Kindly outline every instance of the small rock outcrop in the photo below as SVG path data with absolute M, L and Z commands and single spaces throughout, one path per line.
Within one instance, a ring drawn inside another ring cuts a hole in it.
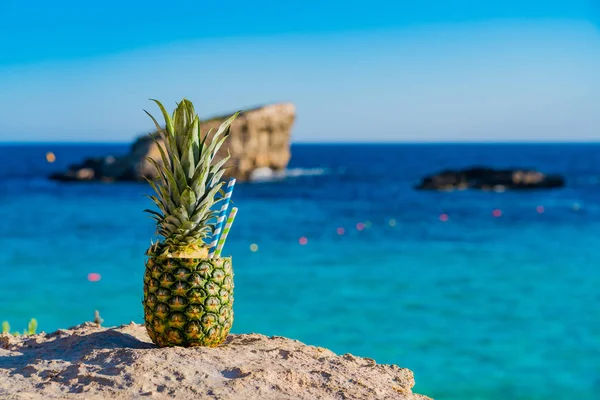
M 269 337 L 257 334 L 229 335 L 225 343 L 215 348 L 159 348 L 152 344 L 143 325 L 131 324 L 109 329 L 99 327 L 95 324 L 87 323 L 68 330 L 16 338 L 4 333 L 0 337 L 0 399 L 128 399 L 147 398 L 263 400 L 361 399 L 368 400 L 427 400 L 427 397 L 412 393 L 415 378 L 410 370 L 393 365 L 378 364 L 372 359 L 357 357 L 350 354 L 339 356 L 326 349 L 306 345 L 298 341 L 280 337 Z
M 414 188 L 418 190 L 442 190 L 469 189 L 492 190 L 500 191 L 508 189 L 542 189 L 559 188 L 565 186 L 565 181 L 562 176 L 554 175 L 546 175 L 538 171 L 525 169 L 496 169 L 480 167 L 474 167 L 469 169 L 457 170 L 444 170 L 434 175 L 426 177 Z
M 295 117 L 295 105 L 288 103 L 280 103 L 261 107 L 243 112 L 232 124 L 230 137 L 219 153 L 218 157 L 224 157 L 229 149 L 231 159 L 228 164 L 231 168 L 226 172 L 240 181 L 248 180 L 254 170 L 267 168 L 275 173 L 282 172 L 286 168 L 291 156 L 290 150 L 291 132 Z M 109 155 L 102 158 L 88 158 L 80 164 L 70 166 L 66 172 L 51 175 L 50 179 L 61 181 L 133 181 L 144 180 L 144 176 L 152 179 L 156 176 L 154 168 L 145 158 L 150 157 L 160 162 L 160 154 L 156 144 L 149 134 L 139 138 L 133 143 L 130 153 L 119 156 Z M 228 116 L 209 119 L 201 123 L 202 132 L 215 131 Z

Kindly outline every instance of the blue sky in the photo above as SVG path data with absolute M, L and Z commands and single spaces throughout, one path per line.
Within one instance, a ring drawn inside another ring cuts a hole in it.
M 292 101 L 297 105 L 298 119 L 293 133 L 295 141 L 555 141 L 600 139 L 600 2 L 593 0 L 500 1 L 434 0 L 417 2 L 385 1 L 244 1 L 208 2 L 106 1 L 93 3 L 77 1 L 0 0 L 0 141 L 93 141 L 126 142 L 153 127 L 142 109 L 155 110 L 147 98 L 157 98 L 170 105 L 185 96 L 193 101 L 202 117 L 275 101 Z

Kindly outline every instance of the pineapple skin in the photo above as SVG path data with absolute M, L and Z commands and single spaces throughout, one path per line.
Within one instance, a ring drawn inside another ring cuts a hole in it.
M 187 347 L 202 346 L 215 347 L 224 342 L 231 328 L 233 321 L 233 274 L 231 257 L 221 258 L 171 258 L 152 256 L 147 257 L 144 278 L 144 298 L 143 303 L 146 329 L 151 340 L 160 347 L 177 346 Z

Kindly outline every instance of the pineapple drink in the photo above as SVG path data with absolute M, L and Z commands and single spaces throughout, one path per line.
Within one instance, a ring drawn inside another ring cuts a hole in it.
M 191 102 L 183 99 L 170 117 L 161 103 L 155 100 L 165 118 L 165 129 L 161 128 L 157 121 L 150 114 L 164 143 L 164 150 L 157 140 L 162 163 L 149 159 L 154 165 L 158 174 L 158 181 L 148 181 L 157 195 L 150 196 L 159 211 L 146 210 L 156 221 L 160 240 L 148 248 L 144 284 L 144 296 L 143 303 L 146 329 L 152 341 L 159 346 L 217 346 L 225 340 L 233 323 L 233 275 L 231 258 L 209 257 L 209 244 L 216 228 L 217 204 L 224 200 L 221 180 L 228 157 L 215 161 L 216 154 L 229 135 L 230 126 L 237 114 L 225 121 L 212 136 L 209 132 L 202 137 L 198 117 Z

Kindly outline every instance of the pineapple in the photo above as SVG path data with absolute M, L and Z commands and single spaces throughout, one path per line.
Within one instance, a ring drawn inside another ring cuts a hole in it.
M 154 100 L 162 112 L 165 122 L 165 129 L 161 127 L 153 116 L 147 112 L 157 126 L 158 136 L 163 139 L 164 146 L 154 137 L 161 154 L 161 162 L 148 158 L 158 173 L 157 181 L 147 180 L 157 194 L 149 197 L 159 210 L 146 210 L 156 221 L 160 240 L 148 248 L 144 281 L 144 312 L 146 329 L 152 341 L 159 346 L 217 346 L 225 340 L 233 323 L 233 275 L 231 257 L 209 258 L 209 243 L 216 226 L 217 211 L 215 205 L 223 200 L 222 179 L 225 164 L 229 157 L 216 161 L 215 155 L 228 137 L 231 124 L 238 114 L 234 114 L 222 124 L 214 134 L 209 132 L 201 138 L 199 119 L 191 102 L 183 98 L 171 117 L 159 101 Z

